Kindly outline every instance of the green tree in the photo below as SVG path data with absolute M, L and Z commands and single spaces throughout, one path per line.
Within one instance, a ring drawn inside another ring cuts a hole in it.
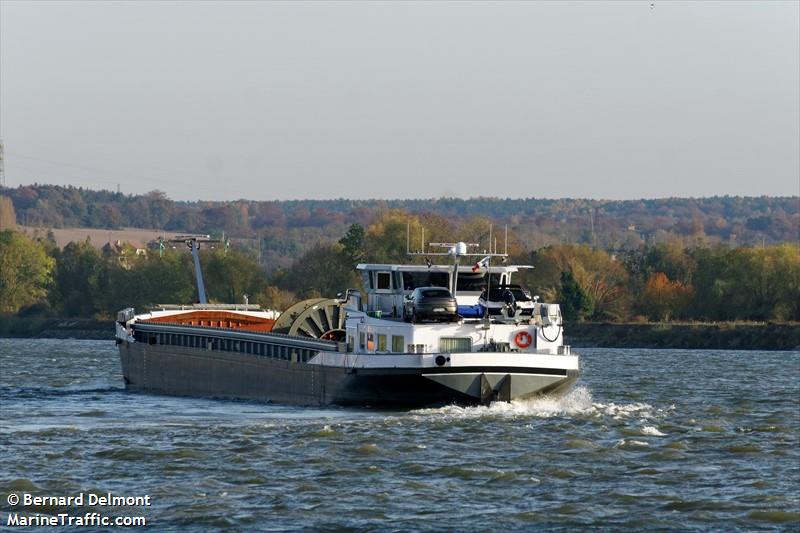
M 82 242 L 71 242 L 60 251 L 56 252 L 55 286 L 50 295 L 51 304 L 57 309 L 62 316 L 79 317 L 87 317 L 92 316 L 99 310 L 98 305 L 101 295 L 98 285 L 103 271 L 106 266 L 106 262 L 88 238 Z
M 365 230 L 361 225 L 356 223 L 351 225 L 346 233 L 338 242 L 342 247 L 342 252 L 350 262 L 354 266 L 363 261 L 364 257 Z
M 194 280 L 192 272 L 191 254 L 181 252 L 166 253 L 163 257 L 156 256 L 135 262 L 131 268 L 125 268 L 116 262 L 107 262 L 98 279 L 98 312 L 112 317 L 118 310 L 131 306 L 139 310 L 145 310 L 158 304 L 188 304 L 196 301 Z
M 22 234 L 12 230 L 2 230 L 0 234 L 0 312 L 16 312 L 23 306 L 33 304 L 46 296 L 48 287 L 52 280 L 53 259 L 47 255 L 42 244 L 29 239 Z
M 209 299 L 223 303 L 241 303 L 245 293 L 252 299 L 258 293 L 262 292 L 267 287 L 267 276 L 256 260 L 237 250 L 229 250 L 226 254 L 221 250 L 216 250 L 212 252 L 202 254 L 201 258 L 205 284 Z
M 349 288 L 358 287 L 358 281 L 349 259 L 344 253 L 339 244 L 319 245 L 312 248 L 297 260 L 289 270 L 281 275 L 276 281 L 280 288 L 291 291 L 303 299 L 318 296 L 333 297 Z
M 560 288 L 558 292 L 558 299 L 561 306 L 564 318 L 569 321 L 581 321 L 593 315 L 594 311 L 594 303 L 592 299 L 575 279 L 571 271 L 563 271 L 560 276 Z

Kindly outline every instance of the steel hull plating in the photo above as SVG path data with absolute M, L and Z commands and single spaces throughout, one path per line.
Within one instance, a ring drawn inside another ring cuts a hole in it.
M 126 387 L 130 389 L 177 395 L 243 399 L 300 405 L 329 405 L 389 407 L 414 407 L 455 403 L 467 405 L 522 398 L 540 394 L 558 394 L 568 389 L 576 379 L 578 373 L 572 371 L 537 373 L 536 370 L 504 369 L 489 370 L 448 368 L 427 369 L 419 368 L 345 368 L 286 361 L 239 353 L 178 346 L 156 345 L 134 342 L 121 342 L 119 347 Z

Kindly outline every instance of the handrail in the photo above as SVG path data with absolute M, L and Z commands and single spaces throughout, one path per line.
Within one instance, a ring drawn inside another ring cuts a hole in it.
M 336 351 L 337 343 L 332 341 L 313 339 L 270 332 L 258 332 L 229 328 L 210 326 L 188 325 L 176 323 L 154 323 L 143 321 L 137 321 L 132 324 L 133 328 L 142 331 L 177 333 L 189 333 L 206 335 L 215 332 L 229 338 L 234 338 L 247 340 L 264 341 L 266 337 L 278 341 L 290 341 L 293 345 L 320 350 Z

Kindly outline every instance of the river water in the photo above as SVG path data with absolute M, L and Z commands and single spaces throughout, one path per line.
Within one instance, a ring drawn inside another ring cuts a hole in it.
M 800 526 L 800 352 L 582 349 L 582 376 L 567 397 L 465 408 L 455 406 L 409 411 L 299 408 L 257 403 L 169 397 L 125 392 L 114 342 L 105 341 L 0 339 L 0 518 L 4 527 L 11 511 L 45 514 L 99 512 L 109 515 L 143 515 L 156 530 L 276 530 L 319 529 L 425 530 L 550 529 L 652 529 L 797 530 Z M 23 508 L 6 503 L 10 493 L 65 496 L 83 493 L 150 496 L 151 506 L 75 508 L 57 504 Z

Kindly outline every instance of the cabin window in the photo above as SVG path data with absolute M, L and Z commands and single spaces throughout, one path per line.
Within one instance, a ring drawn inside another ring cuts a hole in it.
M 377 335 L 378 341 L 377 346 L 377 351 L 382 352 L 388 351 L 387 350 L 387 336 L 384 334 L 379 334 Z
M 464 338 L 446 337 L 441 337 L 439 343 L 439 352 L 451 353 L 472 352 L 472 339 L 468 337 Z
M 347 340 L 347 351 L 350 352 L 354 351 L 354 339 L 352 335 L 348 335 Z
M 365 337 L 365 333 L 361 332 L 359 336 L 359 345 L 360 349 L 364 350 L 366 348 Z
M 381 289 L 391 289 L 391 276 L 389 272 L 376 272 L 376 288 L 380 290 Z
M 374 334 L 372 333 L 368 333 L 367 336 L 367 350 L 370 351 L 374 351 L 375 349 Z
M 406 272 L 402 272 L 402 277 L 403 289 L 409 291 L 413 290 L 418 287 L 434 286 L 445 287 L 449 287 L 449 274 L 445 272 L 420 272 L 408 271 Z
M 404 350 L 404 336 L 392 335 L 392 352 L 398 353 L 402 353 Z

